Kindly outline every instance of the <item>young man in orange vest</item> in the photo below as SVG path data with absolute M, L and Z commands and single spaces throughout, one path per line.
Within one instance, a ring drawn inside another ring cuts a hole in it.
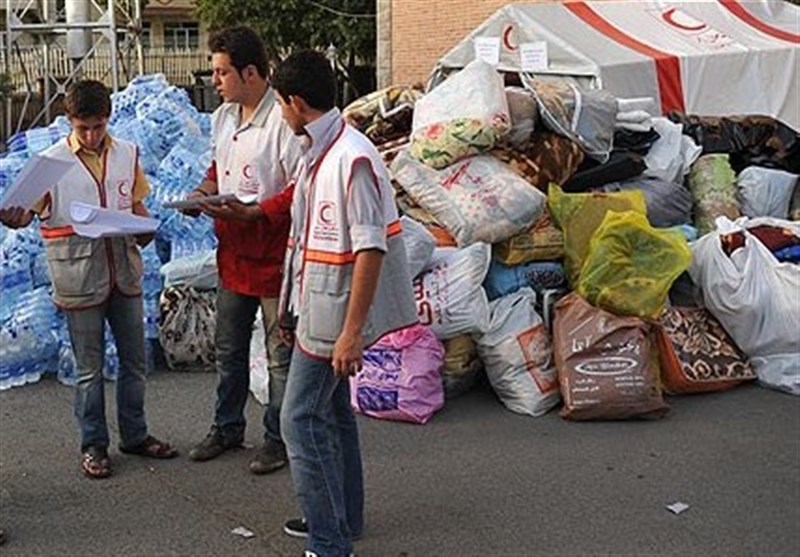
M 148 434 L 144 410 L 145 378 L 145 345 L 142 294 L 142 263 L 139 247 L 152 241 L 152 235 L 92 239 L 78 236 L 71 227 L 70 203 L 77 201 L 143 216 L 149 214 L 142 203 L 150 189 L 139 164 L 136 145 L 112 138 L 106 131 L 111 111 L 111 101 L 107 88 L 100 82 L 88 80 L 74 83 L 65 97 L 65 108 L 73 133 L 41 155 L 74 161 L 79 169 L 68 174 L 70 181 L 58 182 L 31 211 L 18 207 L 0 211 L 0 222 L 12 228 L 25 227 L 38 213 L 52 281 L 54 303 L 65 312 L 77 370 L 75 413 L 81 430 L 81 469 L 89 478 L 105 478 L 111 475 L 111 462 L 108 454 L 109 436 L 105 414 L 103 367 L 105 357 L 104 332 L 106 320 L 112 329 L 120 361 L 119 375 L 116 383 L 120 452 L 156 458 L 173 458 L 178 452 L 168 444 Z
M 364 349 L 385 334 L 418 322 L 406 254 L 389 176 L 379 154 L 367 138 L 346 124 L 336 106 L 336 79 L 327 59 L 318 52 L 304 51 L 290 55 L 277 69 L 273 81 L 284 117 L 293 131 L 304 139 L 306 150 L 296 177 L 289 251 L 286 259 L 281 297 L 282 323 L 292 323 L 295 343 L 281 418 L 282 433 L 287 445 L 292 476 L 305 520 L 288 520 L 283 529 L 292 536 L 307 532 L 306 555 L 344 557 L 352 553 L 352 541 L 363 534 L 363 478 L 357 425 L 350 404 L 348 378 L 361 367 Z

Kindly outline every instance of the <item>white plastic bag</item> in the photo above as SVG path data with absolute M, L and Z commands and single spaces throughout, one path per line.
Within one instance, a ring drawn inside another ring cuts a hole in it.
M 748 232 L 747 228 L 772 221 L 794 230 L 800 230 L 797 223 L 772 219 L 737 219 L 736 223 L 722 217 L 717 220 L 717 231 L 704 236 L 693 245 L 693 262 L 689 270 L 692 279 L 702 290 L 705 305 L 719 321 L 737 344 L 750 357 L 761 384 L 800 396 L 800 312 L 798 297 L 800 290 L 800 266 L 789 263 L 780 263 L 760 241 Z M 730 257 L 722 250 L 721 235 L 738 230 L 744 230 L 746 244 L 732 253 Z
M 411 277 L 416 277 L 427 265 L 431 257 L 436 246 L 436 241 L 432 234 L 421 224 L 406 216 L 401 216 L 401 220 L 403 232 L 402 236 L 405 246 L 409 267 Z
M 263 323 L 263 313 L 259 307 L 256 317 L 252 334 L 250 347 L 249 368 L 250 372 L 249 379 L 249 390 L 262 405 L 268 404 L 269 390 L 269 369 L 267 353 L 265 341 L 265 331 Z
M 514 293 L 498 299 L 490 304 L 491 318 L 489 330 L 477 339 L 477 347 L 491 385 L 502 402 L 510 411 L 533 416 L 541 416 L 559 403 L 560 397 L 551 341 L 540 316 L 535 311 L 535 293 L 527 286 Z
M 653 129 L 659 134 L 659 138 L 651 147 L 644 160 L 648 168 L 643 172 L 647 176 L 655 177 L 682 185 L 684 176 L 688 173 L 691 166 L 702 153 L 702 148 L 695 144 L 691 138 L 682 134 L 683 126 L 672 122 L 666 118 L 658 117 L 652 119 Z
M 391 167 L 395 179 L 408 194 L 454 236 L 459 246 L 466 246 L 475 242 L 497 243 L 528 229 L 539 219 L 547 199 L 543 194 L 514 173 L 506 164 L 491 156 L 477 156 L 468 158 L 439 171 L 430 168 L 412 158 L 406 151 L 401 151 L 393 161 Z
M 489 308 L 486 294 L 481 285 L 488 271 L 491 258 L 491 246 L 483 243 L 477 243 L 464 249 L 446 248 L 437 248 L 425 272 L 414 279 L 413 285 L 420 323 L 431 327 L 441 341 L 466 333 L 481 333 L 487 330 L 489 323 Z
M 510 127 L 509 110 L 502 77 L 493 66 L 481 60 L 476 59 L 418 100 L 414 108 L 412 132 L 415 133 L 430 125 L 462 118 L 474 118 L 492 125 Z
M 160 268 L 160 272 L 164 279 L 164 287 L 175 286 L 184 286 L 196 288 L 201 290 L 216 289 L 218 282 L 218 273 L 216 255 L 216 248 L 196 254 L 175 259 L 165 264 Z
M 749 217 L 761 217 L 766 216 L 784 219 L 788 218 L 790 205 L 795 186 L 798 182 L 798 176 L 785 171 L 754 166 L 746 168 L 737 176 L 738 193 L 742 214 Z

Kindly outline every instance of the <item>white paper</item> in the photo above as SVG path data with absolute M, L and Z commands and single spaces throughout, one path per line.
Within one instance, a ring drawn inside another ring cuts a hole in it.
M 535 42 L 521 43 L 519 46 L 521 68 L 523 72 L 534 72 L 548 70 L 548 53 L 546 41 L 537 41 Z
M 91 238 L 110 237 L 137 234 L 154 233 L 159 224 L 158 219 L 141 216 L 73 201 L 70 206 L 70 216 L 73 228 L 78 235 Z
M 482 60 L 487 63 L 496 66 L 499 64 L 500 48 L 500 39 L 497 37 L 474 37 L 475 58 Z
M 69 173 L 77 168 L 74 160 L 58 159 L 44 156 L 34 152 L 0 202 L 0 209 L 19 207 L 30 209 L 54 186 L 60 181 L 66 181 Z
M 666 508 L 675 514 L 679 514 L 683 512 L 689 508 L 689 505 L 681 502 L 676 502 L 665 506 Z
M 221 204 L 227 201 L 231 201 L 237 199 L 244 204 L 254 204 L 257 200 L 257 194 L 224 194 L 222 195 L 214 195 L 173 201 L 162 204 L 164 208 L 177 209 L 185 209 L 197 207 L 201 202 L 205 202 L 213 204 Z
M 254 537 L 255 535 L 254 533 L 245 527 L 240 526 L 235 528 L 231 532 L 232 534 L 240 536 L 246 539 Z

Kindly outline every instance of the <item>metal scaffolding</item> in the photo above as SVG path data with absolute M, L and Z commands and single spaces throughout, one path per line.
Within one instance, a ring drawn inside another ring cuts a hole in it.
M 21 131 L 25 118 L 26 108 L 40 91 L 42 98 L 42 108 L 29 124 L 42 125 L 51 122 L 51 106 L 67 89 L 71 83 L 81 77 L 85 65 L 101 48 L 107 48 L 110 53 L 110 62 L 103 79 L 110 77 L 111 90 L 115 92 L 135 75 L 144 73 L 141 37 L 142 0 L 9 0 L 5 0 L 6 14 L 5 66 L 4 71 L 10 75 L 14 58 L 24 74 L 25 88 L 24 106 L 17 121 L 13 122 L 11 97 L 6 102 L 6 129 L 11 134 Z M 41 87 L 34 76 L 33 69 L 25 64 L 21 54 L 24 42 L 37 53 L 36 61 L 43 77 Z M 51 66 L 54 50 L 62 50 L 71 61 L 70 68 L 62 75 L 55 75 Z

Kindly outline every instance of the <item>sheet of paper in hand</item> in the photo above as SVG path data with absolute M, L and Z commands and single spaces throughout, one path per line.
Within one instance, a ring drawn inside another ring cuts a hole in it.
M 70 206 L 70 216 L 73 228 L 78 235 L 91 238 L 110 237 L 137 234 L 143 234 L 155 232 L 159 224 L 159 220 L 87 204 L 81 202 L 73 201 Z

